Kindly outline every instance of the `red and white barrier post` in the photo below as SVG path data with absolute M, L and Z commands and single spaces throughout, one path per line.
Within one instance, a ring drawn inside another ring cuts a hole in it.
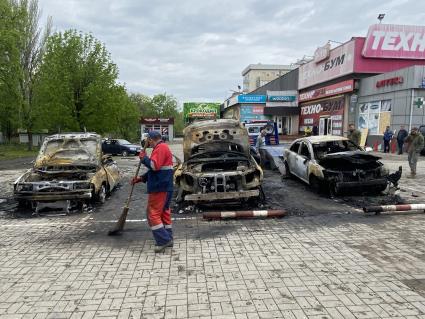
M 282 210 L 251 210 L 249 211 L 231 211 L 211 212 L 207 212 L 203 213 L 203 218 L 208 220 L 217 219 L 237 219 L 242 218 L 240 219 L 247 218 L 271 218 L 282 217 L 286 215 L 286 211 Z
M 393 205 L 373 206 L 363 207 L 363 212 L 368 213 L 374 212 L 377 214 L 382 213 L 380 212 L 399 211 L 404 211 L 421 210 L 425 210 L 425 204 L 403 204 L 401 205 Z

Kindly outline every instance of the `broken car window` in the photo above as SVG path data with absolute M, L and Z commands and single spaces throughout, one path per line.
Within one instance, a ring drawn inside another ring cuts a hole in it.
M 319 160 L 323 158 L 325 155 L 330 154 L 342 152 L 354 151 L 361 150 L 361 149 L 352 142 L 348 140 L 342 140 L 337 141 L 330 141 L 317 143 L 313 144 L 313 150 L 315 158 Z
M 296 153 L 298 153 L 299 148 L 300 144 L 300 142 L 297 142 L 293 144 L 290 148 L 290 150 Z
M 91 160 L 95 158 L 97 153 L 98 143 L 95 139 L 61 139 L 59 140 L 52 140 L 47 142 L 44 149 L 40 155 L 45 156 L 50 158 L 54 158 L 86 160 Z
M 306 143 L 302 143 L 300 155 L 306 157 L 307 159 L 311 159 L 311 155 L 307 145 Z

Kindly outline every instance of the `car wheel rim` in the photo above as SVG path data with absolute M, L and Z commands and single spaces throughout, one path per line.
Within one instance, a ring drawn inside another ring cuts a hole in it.
M 125 150 L 122 154 L 122 156 L 127 156 L 128 154 Z

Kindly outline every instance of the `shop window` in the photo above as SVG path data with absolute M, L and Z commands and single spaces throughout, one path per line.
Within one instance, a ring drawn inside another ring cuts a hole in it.
M 383 133 L 383 129 L 388 125 L 390 125 L 392 100 L 382 100 L 380 101 L 375 101 L 364 103 L 359 104 L 358 128 L 363 129 L 368 129 L 370 134 L 379 134 Z

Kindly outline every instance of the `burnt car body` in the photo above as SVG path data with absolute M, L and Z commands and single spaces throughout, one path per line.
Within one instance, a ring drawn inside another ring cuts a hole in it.
M 390 181 L 396 184 L 400 177 L 389 173 L 388 169 L 379 161 L 380 157 L 378 157 L 365 151 L 345 137 L 328 135 L 326 136 L 315 136 L 307 137 L 295 140 L 284 152 L 284 161 L 287 175 L 294 175 L 317 190 L 327 190 L 334 194 L 339 194 L 347 191 L 374 192 L 380 192 L 385 190 Z
M 33 166 L 14 182 L 14 197 L 22 204 L 31 204 L 32 208 L 37 210 L 41 204 L 51 203 L 60 201 L 65 203 L 68 210 L 79 206 L 83 203 L 90 201 L 104 202 L 106 197 L 115 187 L 119 183 L 120 175 L 117 165 L 110 156 L 102 156 L 100 135 L 92 133 L 69 133 L 65 134 L 58 134 L 46 137 Z
M 195 122 L 184 129 L 184 163 L 178 166 L 174 175 L 176 185 L 180 189 L 176 201 L 190 201 L 195 203 L 199 202 L 234 201 L 242 201 L 262 196 L 261 186 L 263 179 L 263 171 L 251 155 L 247 129 L 239 121 L 231 119 L 220 119 Z

